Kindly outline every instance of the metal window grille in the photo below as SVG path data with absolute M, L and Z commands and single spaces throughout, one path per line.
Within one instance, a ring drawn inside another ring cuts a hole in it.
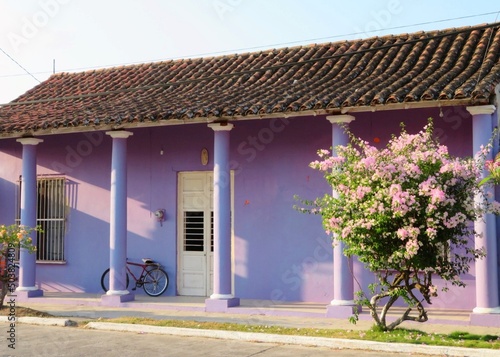
M 204 211 L 197 211 L 193 212 L 185 211 L 184 214 L 184 251 L 204 251 Z
M 65 260 L 64 253 L 65 219 L 66 221 L 66 204 L 65 191 L 66 181 L 64 177 L 41 177 L 37 179 L 37 226 L 40 226 L 42 231 L 37 233 L 37 261 L 57 262 Z M 21 190 L 19 190 L 19 194 L 17 214 L 18 222 L 20 222 L 20 194 Z
M 194 212 L 186 211 L 184 214 L 184 251 L 204 251 L 205 238 L 204 235 L 204 211 L 198 211 Z M 213 252 L 214 250 L 214 213 L 212 210 L 210 213 L 210 251 Z

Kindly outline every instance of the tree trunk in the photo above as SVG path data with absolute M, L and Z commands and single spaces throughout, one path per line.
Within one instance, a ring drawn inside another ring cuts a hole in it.
M 0 309 L 2 309 L 4 305 L 4 300 L 7 294 L 8 290 L 8 282 L 4 281 L 4 279 L 3 278 L 1 282 L 0 280 L 1 287 L 0 294 Z

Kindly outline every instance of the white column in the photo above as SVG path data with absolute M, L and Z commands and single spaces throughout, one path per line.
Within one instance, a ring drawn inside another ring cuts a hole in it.
M 22 156 L 21 200 L 21 224 L 30 228 L 35 228 L 37 224 L 37 176 L 36 167 L 37 145 L 44 140 L 33 137 L 16 139 L 23 145 Z M 20 262 L 19 285 L 16 291 L 19 298 L 39 297 L 43 295 L 43 291 L 36 286 L 36 253 L 31 253 L 27 250 L 21 247 L 20 254 Z M 37 237 L 36 232 L 32 232 L 30 236 L 34 245 L 37 246 Z
M 112 138 L 112 151 L 110 199 L 110 282 L 109 290 L 102 298 L 103 303 L 110 305 L 116 305 L 122 302 L 134 300 L 134 296 L 127 289 L 126 285 L 127 235 L 127 138 L 134 133 L 121 130 L 105 132 Z
M 473 310 L 474 313 L 482 314 L 495 313 L 500 313 L 499 303 L 498 262 L 496 218 L 493 214 L 485 214 L 473 224 L 477 233 L 482 234 L 482 238 L 475 238 L 475 245 L 476 249 L 484 248 L 486 252 L 486 257 L 475 261 L 476 281 L 476 306 Z M 473 128 L 473 155 L 479 151 L 481 146 L 485 146 L 491 138 L 495 124 L 491 115 L 495 112 L 495 106 L 491 105 L 484 105 L 478 106 L 467 107 L 467 110 L 472 114 Z M 494 194 L 494 188 L 490 185 L 484 185 L 485 194 Z M 485 160 L 492 160 L 494 156 L 491 150 Z M 489 173 L 483 168 L 482 177 L 486 177 Z M 481 201 L 481 196 L 476 198 Z
M 330 317 L 342 318 L 351 316 L 354 312 L 355 305 L 354 298 L 353 275 L 353 268 L 352 259 L 346 257 L 343 252 L 345 246 L 343 242 L 336 240 L 334 235 L 333 262 L 334 265 L 333 270 L 334 297 L 327 309 L 327 316 Z M 346 146 L 349 142 L 349 138 L 342 125 L 347 125 L 356 118 L 350 115 L 335 115 L 326 117 L 332 124 L 332 145 L 333 149 L 339 145 Z M 336 152 L 332 149 L 332 155 L 336 157 Z M 336 198 L 337 192 L 333 191 L 332 195 Z
M 239 306 L 239 299 L 234 297 L 232 293 L 231 246 L 231 185 L 229 164 L 230 148 L 230 131 L 233 127 L 233 124 L 223 123 L 213 123 L 208 125 L 214 132 L 214 161 L 213 184 L 214 236 L 214 261 L 213 282 L 214 290 L 212 295 L 206 301 L 206 310 L 214 312 L 226 311 L 227 307 Z

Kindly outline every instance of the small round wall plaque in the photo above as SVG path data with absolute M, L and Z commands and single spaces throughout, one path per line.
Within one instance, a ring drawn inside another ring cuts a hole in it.
M 201 152 L 201 164 L 204 165 L 204 166 L 208 164 L 209 158 L 209 154 L 207 149 L 205 148 L 203 148 Z

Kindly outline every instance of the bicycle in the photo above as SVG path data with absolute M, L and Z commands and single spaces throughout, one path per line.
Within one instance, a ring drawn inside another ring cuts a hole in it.
M 129 285 L 129 274 L 135 282 L 135 287 L 131 290 L 135 291 L 137 287 L 142 287 L 146 293 L 150 296 L 156 297 L 159 296 L 165 292 L 168 286 L 169 281 L 168 274 L 163 270 L 161 265 L 153 260 L 148 258 L 142 258 L 143 264 L 128 261 L 127 258 L 126 267 L 127 271 L 126 278 L 126 289 Z M 103 273 L 101 279 L 101 286 L 106 293 L 109 289 L 109 273 L 110 269 L 108 268 Z M 142 268 L 141 275 L 137 278 L 132 271 L 129 266 L 137 266 Z

